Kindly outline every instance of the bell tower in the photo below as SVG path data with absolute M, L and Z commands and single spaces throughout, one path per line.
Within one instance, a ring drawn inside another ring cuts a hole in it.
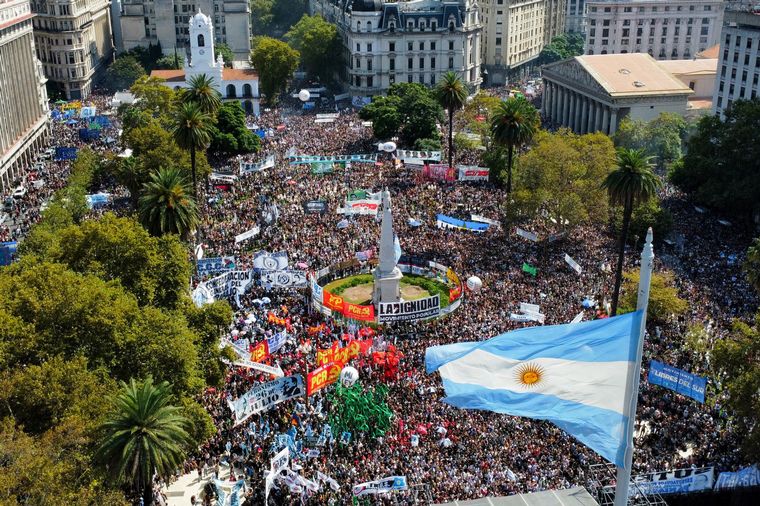
M 206 69 L 210 69 L 215 66 L 214 51 L 214 39 L 213 26 L 210 18 L 204 14 L 199 9 L 198 13 L 193 16 L 189 21 L 190 43 L 190 65 L 195 70 Z

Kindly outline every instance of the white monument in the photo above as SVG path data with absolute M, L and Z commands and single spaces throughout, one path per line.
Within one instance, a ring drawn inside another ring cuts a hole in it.
M 374 279 L 374 295 L 373 300 L 375 304 L 381 303 L 400 302 L 400 282 L 402 274 L 396 263 L 394 244 L 394 238 L 390 192 L 386 189 L 382 192 L 383 210 L 379 254 L 379 265 L 373 270 Z

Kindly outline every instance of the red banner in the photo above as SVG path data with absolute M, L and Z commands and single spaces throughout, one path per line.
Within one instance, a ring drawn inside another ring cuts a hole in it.
M 344 300 L 342 312 L 344 316 L 355 320 L 368 321 L 375 321 L 375 311 L 373 305 L 361 305 L 349 303 Z
M 283 326 L 289 330 L 292 328 L 291 321 L 290 317 L 286 318 L 278 317 L 274 313 L 270 311 L 267 316 L 268 322 Z
M 342 297 L 334 295 L 324 290 L 323 291 L 323 305 L 328 308 L 335 311 L 342 313 L 344 301 Z
M 366 354 L 369 350 L 372 344 L 372 339 L 364 340 L 352 340 L 344 347 L 339 347 L 337 341 L 333 343 L 332 348 L 318 349 L 316 353 L 316 362 L 317 366 L 322 366 L 331 362 L 339 363 L 345 365 L 351 359 L 355 358 L 361 354 Z
M 336 382 L 339 378 L 343 365 L 334 362 L 330 362 L 314 370 L 307 375 L 307 395 L 309 396 L 327 386 Z
M 461 284 L 457 284 L 455 288 L 451 288 L 449 294 L 449 302 L 453 302 L 461 297 L 462 293 L 462 288 Z
M 431 180 L 452 182 L 456 180 L 455 171 L 453 167 L 450 167 L 446 164 L 425 164 L 422 173 L 425 178 Z
M 252 347 L 251 352 L 251 362 L 261 362 L 267 358 L 269 354 L 268 342 L 265 340 Z

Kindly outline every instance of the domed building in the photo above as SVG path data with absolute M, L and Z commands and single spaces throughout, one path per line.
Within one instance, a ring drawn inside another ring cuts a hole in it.
M 189 23 L 190 45 L 190 58 L 186 63 L 184 69 L 174 70 L 153 70 L 150 76 L 164 79 L 166 85 L 175 89 L 185 88 L 193 77 L 204 74 L 213 80 L 215 87 L 222 97 L 222 101 L 238 100 L 245 111 L 249 114 L 259 115 L 259 91 L 258 76 L 255 70 L 250 68 L 243 69 L 225 68 L 222 56 L 214 57 L 214 35 L 212 21 L 208 16 L 200 12 L 191 17 Z
M 344 44 L 346 66 L 343 77 L 348 84 L 352 96 L 370 96 L 383 93 L 394 83 L 407 82 L 433 86 L 440 81 L 441 75 L 450 70 L 457 72 L 474 91 L 481 85 L 481 27 L 479 6 L 475 0 L 415 0 L 404 2 L 389 2 L 381 0 L 310 0 L 311 11 L 336 24 Z

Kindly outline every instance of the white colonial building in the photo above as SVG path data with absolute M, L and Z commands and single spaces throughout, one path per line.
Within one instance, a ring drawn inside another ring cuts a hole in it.
M 659 60 L 693 58 L 700 52 L 716 44 L 720 34 L 724 5 L 723 0 L 587 0 L 585 54 L 647 53 Z
M 45 86 L 46 81 L 40 64 L 36 57 L 32 25 L 33 14 L 30 8 L 29 0 L 2 0 L 0 4 L 0 192 L 12 186 L 32 164 L 36 153 L 46 146 L 49 139 L 49 127 L 47 97 Z
M 110 13 L 110 0 L 32 0 L 32 10 L 36 15 L 33 20 L 35 44 L 38 58 L 42 63 L 50 87 L 59 91 L 68 99 L 85 99 L 92 91 L 92 83 L 98 73 L 102 71 L 111 63 L 114 50 L 112 36 Z
M 663 112 L 686 114 L 688 97 L 694 93 L 688 86 L 661 66 L 646 52 L 614 55 L 585 55 L 547 65 L 543 69 L 544 93 L 542 103 L 542 115 L 556 125 L 567 127 L 580 134 L 599 131 L 609 135 L 614 134 L 623 118 L 628 117 L 634 120 L 650 121 Z
M 218 29 L 215 33 L 215 43 L 227 43 L 234 54 L 236 60 L 248 60 L 251 48 L 250 44 L 251 32 L 249 0 L 111 0 L 120 3 L 119 18 L 114 20 L 114 24 L 119 24 L 118 51 L 129 50 L 137 46 L 160 45 L 164 54 L 169 55 L 174 53 L 175 49 L 182 54 L 189 50 L 191 38 L 190 21 L 195 12 L 202 11 L 213 17 L 212 21 Z
M 343 42 L 347 67 L 343 76 L 348 83 L 350 93 L 355 96 L 369 96 L 385 92 L 392 84 L 399 82 L 419 83 L 433 87 L 439 81 L 441 75 L 450 70 L 457 72 L 474 91 L 481 83 L 481 28 L 478 4 L 473 0 L 415 0 L 397 3 L 378 0 L 310 0 L 312 14 L 320 14 L 327 20 L 336 24 Z
M 482 0 L 480 7 L 483 27 L 482 59 L 487 72 L 486 79 L 488 85 L 504 85 L 509 77 L 519 71 L 527 72 L 531 64 L 554 36 L 564 32 L 564 0 Z
M 225 68 L 221 55 L 215 60 L 214 55 L 214 29 L 211 19 L 201 12 L 199 12 L 190 18 L 189 32 L 190 38 L 190 57 L 184 68 L 180 70 L 153 70 L 150 75 L 164 79 L 166 85 L 175 89 L 185 88 L 193 77 L 204 74 L 213 80 L 214 85 L 224 101 L 233 100 L 239 100 L 246 113 L 259 115 L 259 89 L 258 76 L 255 70 L 250 68 L 242 69 Z

